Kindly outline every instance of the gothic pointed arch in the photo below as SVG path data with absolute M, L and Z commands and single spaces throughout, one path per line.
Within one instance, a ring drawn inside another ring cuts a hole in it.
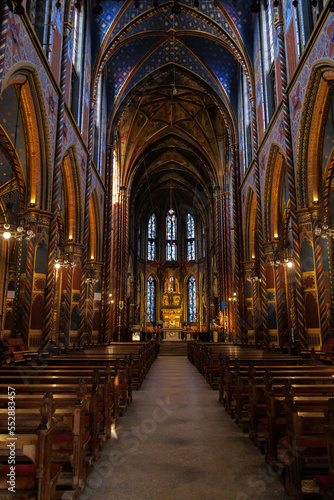
M 278 144 L 273 143 L 270 150 L 266 172 L 264 192 L 263 215 L 263 223 L 264 243 L 280 240 L 283 244 L 284 222 L 284 212 L 287 202 L 287 194 L 284 198 L 284 192 L 286 181 L 286 163 L 283 151 Z
M 62 162 L 62 179 L 64 202 L 64 211 L 66 214 L 66 241 L 80 243 L 82 243 L 82 210 L 83 204 L 81 188 L 80 175 L 77 154 L 74 146 L 70 146 L 65 152 Z
M 16 100 L 18 103 L 20 88 L 21 86 L 20 109 L 20 113 L 23 141 L 23 149 L 20 158 L 24 158 L 25 194 L 25 208 L 34 207 L 44 210 L 49 211 L 51 206 L 52 165 L 49 120 L 55 112 L 55 103 L 51 94 L 48 113 L 39 76 L 36 69 L 33 65 L 24 67 L 21 65 L 15 65 L 6 79 L 5 83 L 2 88 L 2 97 L 13 84 L 16 95 Z
M 89 246 L 88 261 L 101 262 L 102 258 L 102 237 L 101 216 L 98 195 L 96 188 L 94 188 L 91 195 L 89 205 Z
M 245 213 L 245 239 L 244 243 L 245 251 L 245 260 L 248 261 L 257 260 L 258 254 L 258 248 L 257 225 L 257 203 L 256 196 L 254 190 L 250 187 L 247 194 Z
M 306 91 L 299 131 L 296 186 L 297 190 L 297 196 L 299 208 L 307 208 L 313 206 L 313 203 L 323 205 L 325 198 L 325 184 L 329 182 L 329 178 L 331 175 L 331 169 L 325 168 L 323 161 L 323 153 L 326 135 L 326 129 L 328 117 L 333 97 L 334 81 L 334 65 L 327 62 L 317 63 L 313 66 Z

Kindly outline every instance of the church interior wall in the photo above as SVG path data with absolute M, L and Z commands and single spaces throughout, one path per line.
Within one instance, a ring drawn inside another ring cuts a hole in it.
M 134 222 L 137 206 L 131 204 L 133 173 L 129 157 L 137 159 L 144 150 L 142 141 L 128 155 L 125 117 L 111 125 L 108 121 L 107 81 L 111 66 L 94 64 L 90 48 L 93 43 L 87 2 L 87 15 L 81 85 L 79 91 L 80 111 L 75 118 L 71 109 L 71 86 L 73 67 L 70 54 L 72 40 L 71 21 L 74 5 L 55 11 L 56 18 L 52 38 L 52 52 L 44 52 L 26 17 L 9 11 L 3 23 L 7 30 L 2 46 L 4 60 L 0 75 L 1 94 L 12 85 L 17 89 L 27 76 L 29 88 L 23 95 L 27 101 L 24 137 L 26 151 L 29 155 L 38 141 L 40 148 L 35 164 L 27 162 L 27 171 L 24 175 L 24 214 L 37 236 L 32 244 L 25 245 L 23 250 L 12 245 L 10 257 L 5 257 L 2 242 L 0 268 L 8 270 L 8 279 L 1 282 L 2 336 L 9 336 L 18 325 L 18 311 L 22 312 L 21 332 L 30 347 L 42 347 L 50 337 L 44 333 L 50 324 L 67 343 L 89 338 L 97 340 L 110 336 L 110 328 L 115 331 L 119 320 L 118 304 L 124 301 L 125 305 L 120 314 L 124 331 L 137 321 L 147 327 L 144 320 L 148 276 L 156 278 L 156 321 L 161 320 L 161 303 L 166 275 L 165 240 L 161 236 L 157 242 L 157 262 L 146 262 L 147 226 L 142 224 L 142 249 L 139 259 L 136 247 L 137 230 Z M 328 141 L 323 140 L 329 116 L 334 77 L 334 15 L 327 6 L 323 10 L 300 59 L 297 55 L 295 27 L 291 2 L 285 1 L 282 11 L 273 10 L 273 17 L 283 16 L 287 82 L 282 79 L 279 39 L 275 38 L 274 56 L 276 107 L 270 120 L 265 116 L 261 74 L 261 35 L 258 17 L 254 24 L 252 73 L 247 75 L 252 151 L 247 153 L 242 123 L 244 110 L 240 94 L 242 73 L 238 67 L 236 80 L 239 91 L 235 106 L 225 102 L 225 108 L 231 110 L 227 128 L 210 129 L 205 113 L 194 120 L 198 129 L 192 138 L 179 126 L 179 136 L 193 151 L 204 138 L 200 131 L 205 128 L 212 144 L 216 132 L 218 149 L 229 150 L 235 140 L 237 159 L 232 161 L 231 153 L 215 153 L 219 160 L 208 177 L 201 202 L 193 203 L 197 229 L 204 223 L 206 254 L 194 263 L 187 262 L 185 225 L 179 226 L 178 260 L 183 260 L 175 272 L 181 285 L 183 301 L 187 300 L 186 279 L 193 274 L 199 287 L 196 301 L 200 310 L 205 302 L 206 317 L 192 327 L 197 330 L 209 330 L 211 320 L 218 315 L 222 301 L 226 301 L 226 326 L 236 339 L 241 325 L 249 340 L 255 341 L 262 315 L 265 320 L 264 340 L 278 344 L 291 341 L 291 330 L 300 330 L 301 341 L 310 346 L 318 347 L 327 340 L 331 328 L 334 289 L 329 245 L 318 241 L 313 229 L 332 218 L 330 201 L 331 191 L 333 155 Z M 288 289 L 289 272 L 272 264 L 287 256 L 290 246 L 298 274 L 293 297 Z M 70 255 L 76 266 L 50 278 L 50 259 Z M 287 304 L 299 303 L 301 297 L 304 320 L 298 310 L 294 324 L 288 316 Z M 16 278 L 14 263 L 20 251 L 26 261 L 22 266 L 21 279 Z M 64 194 L 59 197 L 59 213 L 55 211 L 54 192 L 58 182 L 63 183 Z M 61 62 L 65 28 L 69 30 L 70 43 L 65 59 Z M 285 165 L 292 161 L 292 170 L 274 163 L 273 150 L 279 151 Z M 102 82 L 101 119 L 97 121 L 98 82 Z M 165 214 L 157 213 L 157 226 L 160 236 L 165 230 Z M 161 134 L 160 125 L 150 124 L 148 141 Z M 143 111 L 138 118 L 137 136 L 148 121 Z M 118 175 L 111 174 L 112 147 L 117 158 Z M 183 221 L 188 202 L 176 208 L 178 221 Z M 52 295 L 51 312 L 46 313 L 45 306 Z M 64 164 L 69 153 L 71 157 L 67 174 Z M 94 163 L 94 150 L 99 148 L 98 163 Z M 28 116 L 34 105 L 35 112 L 29 123 Z M 313 165 L 321 156 L 321 169 Z M 181 316 L 186 322 L 187 310 L 185 306 Z M 272 223 L 277 226 L 277 239 L 272 230 Z M 227 181 L 222 174 L 230 168 Z M 284 200 L 284 185 L 289 195 Z M 95 127 L 100 129 L 99 135 L 94 135 Z M 34 202 L 30 194 L 37 190 Z M 60 143 L 63 156 L 57 153 Z M 64 94 L 63 111 L 61 99 L 62 90 Z M 289 223 L 293 234 L 289 240 Z M 71 226 L 77 229 L 70 235 Z M 312 110 L 310 102 L 317 102 Z M 324 160 L 324 148 L 328 158 Z

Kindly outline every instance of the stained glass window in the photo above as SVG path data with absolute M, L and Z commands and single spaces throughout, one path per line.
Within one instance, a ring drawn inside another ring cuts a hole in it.
M 188 214 L 186 219 L 187 229 L 186 233 L 187 235 L 187 257 L 188 261 L 196 260 L 195 259 L 195 226 L 193 217 L 189 214 Z
M 169 261 L 176 260 L 177 256 L 177 221 L 175 213 L 173 209 L 169 209 L 166 220 L 166 238 L 167 242 L 166 247 L 166 259 Z
M 155 322 L 155 279 L 151 276 L 149 276 L 147 283 L 147 322 Z
M 196 281 L 194 277 L 195 276 L 191 276 L 188 281 L 188 322 L 196 322 L 197 320 L 196 301 Z
M 147 256 L 148 260 L 152 261 L 156 260 L 156 244 L 155 240 L 156 236 L 156 218 L 155 214 L 152 214 L 149 220 L 148 225 L 148 254 Z

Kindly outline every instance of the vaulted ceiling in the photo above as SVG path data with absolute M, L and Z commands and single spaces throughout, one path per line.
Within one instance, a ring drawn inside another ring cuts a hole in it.
M 118 2 L 114 0 L 105 0 L 100 3 L 104 13 L 93 16 L 92 36 L 93 42 L 93 76 L 95 84 L 104 67 L 106 73 L 108 96 L 108 131 L 110 143 L 116 136 L 118 141 L 121 184 L 131 186 L 131 193 L 135 200 L 148 200 L 152 204 L 166 203 L 172 178 L 174 195 L 199 210 L 205 197 L 211 197 L 216 186 L 221 184 L 225 162 L 228 140 L 236 140 L 238 76 L 239 64 L 247 76 L 251 96 L 254 91 L 252 63 L 253 55 L 253 20 L 249 1 L 223 0 L 200 0 L 198 9 L 194 7 L 193 0 L 175 0 L 180 12 L 173 13 L 174 1 L 160 2 L 155 9 L 152 0 L 140 0 L 137 8 L 132 1 Z

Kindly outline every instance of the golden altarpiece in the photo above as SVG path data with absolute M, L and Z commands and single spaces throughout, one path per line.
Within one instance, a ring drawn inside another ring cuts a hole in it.
M 168 340 L 179 340 L 181 337 L 183 313 L 183 299 L 182 294 L 180 291 L 180 284 L 178 279 L 173 274 L 169 274 L 164 283 L 163 288 L 163 292 L 161 296 L 161 316 L 163 323 L 162 333 L 164 338 Z

